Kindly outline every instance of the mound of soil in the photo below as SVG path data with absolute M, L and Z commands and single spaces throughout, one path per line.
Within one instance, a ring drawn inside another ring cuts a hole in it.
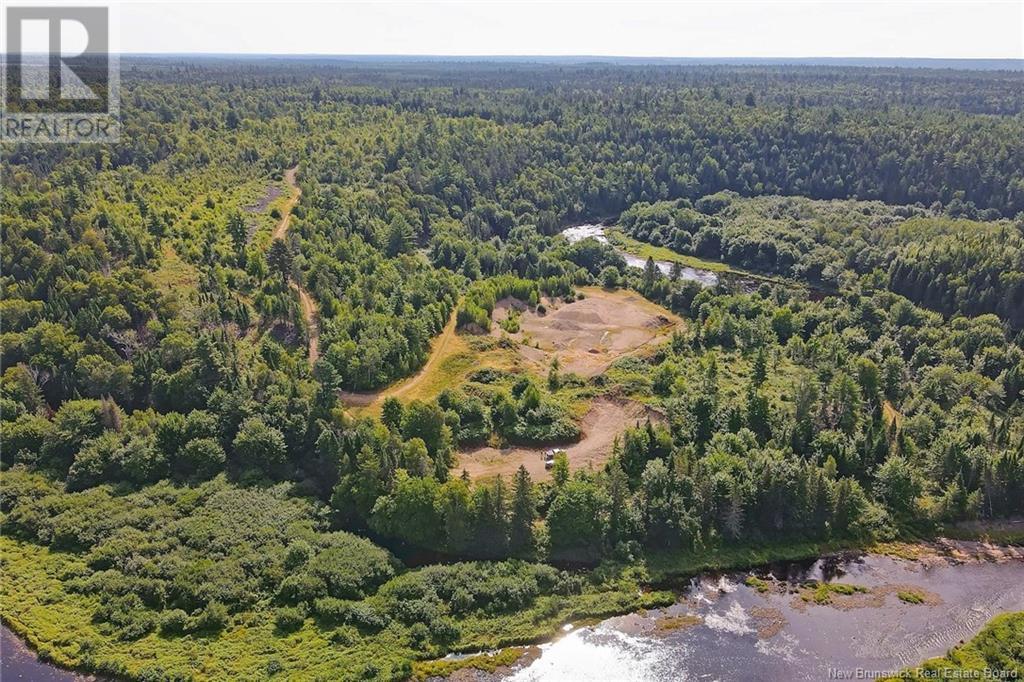
M 512 335 L 512 339 L 528 342 L 519 349 L 524 358 L 537 364 L 537 371 L 545 371 L 553 356 L 557 356 L 563 371 L 586 377 L 600 374 L 617 359 L 664 340 L 682 321 L 667 310 L 648 301 L 636 293 L 627 291 L 608 291 L 598 288 L 585 288 L 585 298 L 569 303 L 545 301 L 548 311 L 544 316 L 525 309 L 520 318 L 520 331 Z M 511 306 L 521 310 L 521 302 L 505 298 L 495 308 L 494 319 L 499 322 L 506 317 Z M 506 333 L 496 324 L 491 333 L 500 336 Z

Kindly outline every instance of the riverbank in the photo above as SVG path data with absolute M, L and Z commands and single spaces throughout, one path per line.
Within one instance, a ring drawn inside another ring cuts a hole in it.
M 0 626 L 0 680 L 23 680 L 31 682 L 96 682 L 99 678 L 65 669 L 41 660 L 35 651 L 28 646 L 24 640 L 8 627 L 5 620 Z
M 443 674 L 454 680 L 536 682 L 549 679 L 593 679 L 642 682 L 694 679 L 702 675 L 724 680 L 742 679 L 787 680 L 856 679 L 857 670 L 890 675 L 945 651 L 985 627 L 987 647 L 967 647 L 965 655 L 952 655 L 910 670 L 967 669 L 1014 670 L 1007 648 L 998 656 L 999 641 L 1010 646 L 1021 616 L 1005 615 L 1024 609 L 1024 553 L 993 553 L 991 547 L 964 560 L 930 546 L 922 548 L 921 559 L 907 559 L 886 554 L 847 553 L 810 562 L 777 562 L 745 572 L 704 573 L 689 579 L 672 605 L 622 615 L 594 623 L 572 623 L 551 642 L 534 647 L 497 651 L 415 665 L 414 670 L 421 679 Z
M 260 675 L 267 666 L 302 674 L 334 676 L 356 672 L 368 662 L 384 670 L 400 670 L 403 664 L 411 674 L 428 663 L 413 663 L 417 655 L 407 639 L 409 630 L 396 624 L 380 632 L 354 633 L 307 619 L 297 631 L 283 633 L 274 627 L 271 607 L 233 614 L 226 630 L 216 634 L 173 636 L 151 633 L 137 640 L 121 640 L 92 620 L 97 598 L 74 590 L 68 582 L 85 571 L 84 557 L 0 536 L 4 568 L 0 576 L 0 599 L 3 621 L 45 659 L 65 668 L 135 679 L 151 674 L 158 659 L 164 672 L 221 679 Z M 924 567 L 947 563 L 1024 561 L 1024 549 L 984 542 L 994 532 L 1005 538 L 1023 524 L 1014 520 L 990 524 L 966 524 L 949 529 L 963 539 L 884 543 L 781 543 L 769 546 L 718 547 L 695 552 L 650 555 L 634 563 L 570 571 L 579 577 L 579 588 L 565 593 L 543 593 L 518 609 L 493 614 L 475 613 L 458 616 L 459 637 L 437 653 L 468 653 L 549 642 L 568 624 L 592 623 L 610 616 L 672 605 L 688 587 L 693 576 L 783 563 L 809 565 L 822 556 L 844 560 L 867 552 L 911 561 Z M 375 596 L 364 601 L 373 607 Z
M 170 635 L 156 630 L 132 640 L 119 639 L 116 632 L 93 618 L 99 598 L 76 590 L 70 581 L 88 572 L 83 557 L 0 536 L 0 553 L 4 558 L 4 569 L 0 576 L 0 598 L 3 620 L 44 659 L 64 668 L 130 679 L 169 676 L 214 680 L 263 678 L 271 669 L 289 677 L 347 679 L 375 671 L 370 677 L 406 677 L 412 673 L 411 662 L 422 656 L 423 645 L 411 627 L 396 619 L 368 628 L 333 624 L 309 615 L 297 629 L 284 631 L 276 626 L 272 605 L 230 615 L 224 629 L 214 632 Z M 592 573 L 570 582 L 572 591 L 557 592 L 549 586 L 516 608 L 492 613 L 483 610 L 461 614 L 454 623 L 457 638 L 449 644 L 425 647 L 435 658 L 451 651 L 479 651 L 550 639 L 566 622 L 600 618 L 671 603 L 675 595 L 670 591 L 642 589 L 641 577 L 636 571 L 622 571 L 602 577 Z M 363 612 L 381 614 L 387 611 L 386 585 L 376 594 L 352 603 Z M 402 582 L 423 569 L 411 569 L 394 581 Z
M 1024 566 L 1024 520 L 1012 519 L 988 523 L 968 522 L 945 528 L 943 537 L 882 542 L 797 542 L 758 547 L 719 547 L 698 552 L 678 552 L 650 555 L 643 560 L 646 570 L 645 584 L 650 588 L 668 589 L 678 596 L 690 591 L 702 575 L 719 577 L 741 571 L 747 572 L 747 576 L 732 576 L 734 581 L 762 594 L 769 584 L 756 576 L 776 574 L 789 577 L 796 585 L 809 576 L 835 578 L 843 573 L 835 567 L 871 556 L 906 563 L 926 571 L 941 566 L 1000 564 L 1011 562 Z M 594 626 L 593 618 L 567 624 L 548 641 L 521 642 L 472 655 L 463 654 L 432 661 L 413 663 L 416 679 L 449 677 L 483 682 L 505 678 L 525 669 L 540 657 L 544 647 L 577 628 Z M 679 608 L 652 616 L 653 630 L 658 632 L 692 627 L 695 623 L 693 614 L 680 613 Z M 920 593 L 915 587 L 889 585 L 874 597 L 889 595 L 908 604 Z M 631 619 L 632 615 L 624 614 L 608 620 Z M 460 678 L 462 671 L 475 671 L 471 677 Z M 1004 545 L 992 541 L 995 537 L 1005 539 Z M 762 619 L 772 620 L 766 612 L 761 612 Z M 766 627 L 776 627 L 778 623 L 767 623 Z M 1020 608 L 1024 608 L 1023 594 Z
M 121 641 L 104 632 L 90 617 L 95 606 L 91 597 L 67 590 L 62 578 L 82 571 L 80 557 L 1 537 L 5 568 L 0 580 L 4 621 L 47 659 L 65 667 L 138 679 L 151 672 L 156 660 L 163 670 L 213 679 L 253 675 L 269 666 L 287 671 L 334 676 L 355 672 L 367 663 L 384 668 L 415 658 L 403 628 L 388 628 L 378 633 L 357 634 L 355 639 L 339 639 L 339 630 L 308 620 L 296 631 L 284 634 L 275 629 L 270 611 L 235 614 L 229 627 L 217 636 L 166 636 L 154 633 L 134 641 Z M 580 572 L 582 593 L 541 596 L 519 611 L 493 615 L 477 614 L 458 620 L 460 636 L 445 651 L 458 653 L 489 651 L 548 642 L 562 633 L 565 624 L 593 623 L 599 619 L 671 606 L 690 585 L 694 574 L 715 574 L 754 566 L 811 565 L 823 555 L 844 561 L 870 551 L 923 565 L 934 559 L 951 563 L 972 560 L 979 564 L 1013 560 L 1024 565 L 1024 554 L 1020 548 L 1000 548 L 975 540 L 935 540 L 922 543 L 889 543 L 882 545 L 847 543 L 796 543 L 766 547 L 720 548 L 697 553 L 653 556 L 635 564 L 619 566 L 604 565 L 590 572 Z M 437 663 L 413 661 L 408 674 L 437 670 Z M 475 665 L 468 663 L 453 665 L 450 660 L 443 665 L 445 670 Z

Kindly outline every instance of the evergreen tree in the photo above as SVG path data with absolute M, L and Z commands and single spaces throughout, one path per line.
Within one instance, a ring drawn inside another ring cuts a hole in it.
M 292 272 L 293 260 L 293 254 L 291 249 L 285 241 L 281 239 L 275 239 L 272 243 L 267 255 L 267 265 L 282 278 L 286 282 L 290 281 Z
M 509 533 L 509 549 L 516 556 L 529 556 L 533 549 L 533 523 L 536 517 L 536 503 L 534 499 L 533 488 L 529 474 L 525 467 L 521 465 L 515 474 L 512 491 L 512 504 Z

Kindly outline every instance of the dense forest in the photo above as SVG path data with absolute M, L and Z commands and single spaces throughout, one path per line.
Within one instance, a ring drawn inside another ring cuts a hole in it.
M 5 148 L 0 316 L 4 620 L 58 663 L 140 679 L 245 678 L 274 673 L 404 679 L 440 655 L 537 639 L 572 617 L 618 613 L 673 600 L 671 594 L 647 589 L 654 567 L 679 573 L 753 548 L 835 547 L 932 534 L 948 523 L 1024 515 L 1024 78 L 1020 73 L 813 67 L 691 67 L 125 59 L 120 144 Z M 541 372 L 520 372 L 482 362 L 430 395 L 384 399 L 379 416 L 358 411 L 348 397 L 370 395 L 422 371 L 446 327 L 471 348 L 516 353 L 519 318 L 585 300 L 592 287 L 632 291 L 683 320 L 667 339 L 587 377 L 551 364 Z M 580 467 L 561 454 L 542 481 L 522 467 L 512 476 L 460 476 L 460 452 L 482 444 L 550 445 L 581 439 L 580 415 L 598 399 L 644 405 L 652 416 L 626 424 L 599 467 Z M 654 266 L 628 268 L 621 251 L 623 240 L 735 275 L 710 288 Z M 612 241 L 566 241 L 561 228 L 595 220 L 611 224 Z M 495 311 L 509 299 L 520 307 L 499 322 Z M 74 638 L 52 633 L 54 617 Z M 307 292 L 316 317 L 302 312 Z

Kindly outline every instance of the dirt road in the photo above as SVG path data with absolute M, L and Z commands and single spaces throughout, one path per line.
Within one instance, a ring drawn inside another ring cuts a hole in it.
M 461 298 L 456 304 L 447 323 L 440 334 L 433 342 L 429 358 L 422 368 L 414 375 L 378 391 L 364 392 L 353 392 L 343 391 L 339 393 L 344 404 L 350 407 L 379 407 L 387 397 L 393 397 L 400 398 L 412 392 L 431 376 L 443 360 L 448 357 L 457 337 L 456 332 L 457 312 L 462 303 Z
M 271 235 L 274 240 L 284 238 L 290 225 L 292 209 L 296 206 L 301 195 L 301 188 L 298 187 L 295 180 L 298 166 L 285 171 L 284 176 L 284 180 L 292 190 L 292 195 L 285 203 L 281 212 L 283 216 Z
M 292 287 L 297 291 L 300 301 L 301 312 L 307 324 L 309 337 L 308 346 L 308 358 L 311 365 L 315 364 L 319 356 L 319 331 L 316 319 L 316 307 L 314 301 L 307 291 L 296 283 L 292 281 Z
M 605 398 L 597 398 L 581 423 L 583 435 L 580 441 L 563 447 L 567 454 L 571 470 L 590 468 L 599 469 L 611 456 L 614 440 L 628 428 L 645 422 L 647 417 L 656 422 L 664 420 L 660 414 L 641 404 L 630 401 Z M 545 469 L 543 453 L 549 447 L 512 447 L 500 449 L 485 446 L 464 451 L 459 454 L 457 465 L 451 469 L 452 476 L 459 476 L 464 469 L 472 478 L 487 478 L 499 475 L 508 478 L 523 464 L 534 482 L 551 478 L 551 471 Z
M 319 354 L 319 330 L 316 318 L 316 306 L 314 301 L 307 291 L 297 282 L 292 281 L 291 286 L 299 296 L 301 312 L 308 328 L 309 339 L 308 344 L 308 358 L 311 365 L 317 361 Z M 297 185 L 295 180 L 298 166 L 285 170 L 284 179 L 292 190 L 292 194 L 283 206 L 282 217 L 272 233 L 273 240 L 284 239 L 291 224 L 292 212 L 298 202 L 301 195 L 301 188 Z

